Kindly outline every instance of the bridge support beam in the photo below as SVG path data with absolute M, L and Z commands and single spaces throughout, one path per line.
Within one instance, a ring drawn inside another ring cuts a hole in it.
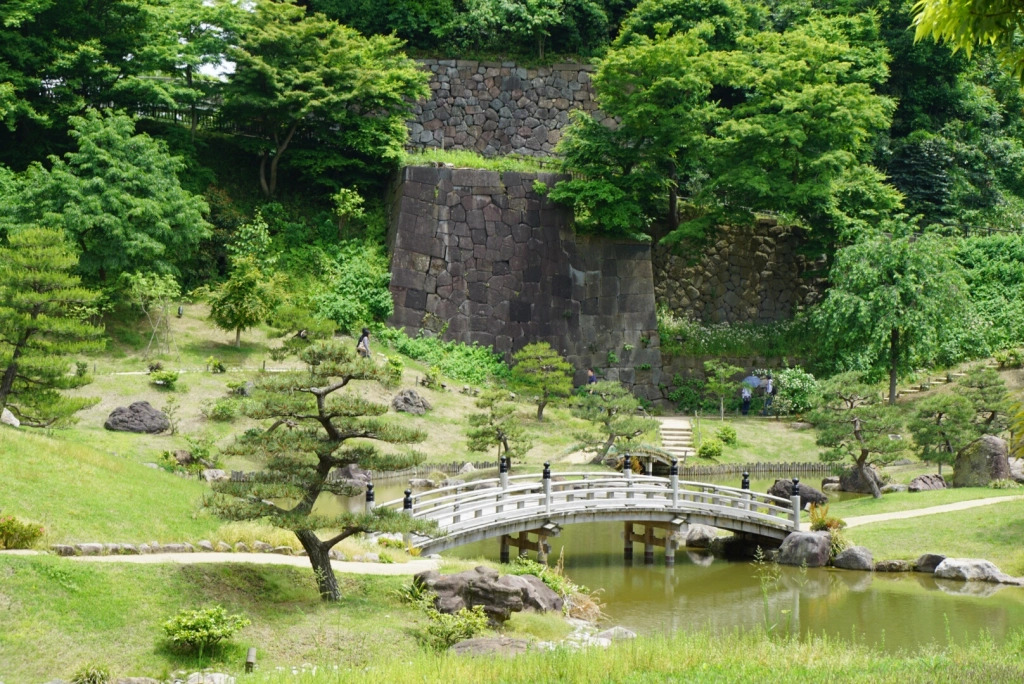
M 548 537 L 558 536 L 561 530 L 557 525 L 550 524 L 542 528 L 526 531 L 513 535 L 501 535 L 500 540 L 499 560 L 503 563 L 510 563 L 510 547 L 517 547 L 519 556 L 525 556 L 530 551 L 536 551 L 538 563 L 547 563 L 551 548 L 547 541 Z M 530 539 L 530 535 L 536 535 L 536 540 Z
M 639 523 L 625 522 L 623 536 L 624 544 L 624 560 L 627 564 L 633 561 L 633 543 L 644 543 L 644 565 L 654 565 L 654 559 L 655 547 L 663 547 L 665 551 L 665 566 L 675 566 L 675 556 L 678 545 L 674 535 L 681 529 L 685 527 L 685 523 L 680 524 L 652 522 Z M 665 530 L 661 537 L 655 532 L 659 529 Z

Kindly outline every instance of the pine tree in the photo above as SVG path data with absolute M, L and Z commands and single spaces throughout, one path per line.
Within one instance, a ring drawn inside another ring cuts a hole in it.
M 574 415 L 594 424 L 596 434 L 580 434 L 579 438 L 598 450 L 592 463 L 601 463 L 612 447 L 618 442 L 628 443 L 657 428 L 657 421 L 637 413 L 640 403 L 627 388 L 615 381 L 601 381 L 588 386 L 588 392 L 582 395 L 572 410 Z
M 469 425 L 467 429 L 468 445 L 471 451 L 482 452 L 497 445 L 499 458 L 504 454 L 511 460 L 523 457 L 532 445 L 521 424 L 516 405 L 508 390 L 494 389 L 483 393 L 476 402 L 476 406 L 486 411 L 469 415 Z
M 537 420 L 542 422 L 544 409 L 555 397 L 568 397 L 572 390 L 572 366 L 545 341 L 526 345 L 513 355 L 514 366 L 512 370 L 511 381 L 517 392 L 532 395 L 537 407 Z
M 63 396 L 60 391 L 83 386 L 91 381 L 85 364 L 78 365 L 77 372 L 71 372 L 71 355 L 102 348 L 103 328 L 92 325 L 86 320 L 99 295 L 80 286 L 79 277 L 70 274 L 79 261 L 66 242 L 62 231 L 38 227 L 25 227 L 9 235 L 9 246 L 0 248 L 0 391 L 0 408 L 8 408 L 24 425 L 36 427 L 59 426 L 74 422 L 74 413 L 95 404 L 97 399 Z
M 362 381 L 391 386 L 399 380 L 400 371 L 393 365 L 379 366 L 369 359 L 358 358 L 351 347 L 334 339 L 314 343 L 298 353 L 307 370 L 257 376 L 255 392 L 243 411 L 248 417 L 269 422 L 265 428 L 246 431 L 224 452 L 242 455 L 262 462 L 263 469 L 252 481 L 217 483 L 209 505 L 219 516 L 232 520 L 266 520 L 277 526 L 293 531 L 308 554 L 322 598 L 326 601 L 339 601 L 340 591 L 330 563 L 329 551 L 342 540 L 360 532 L 400 532 L 429 529 L 429 525 L 389 509 L 377 509 L 369 513 L 328 513 L 314 507 L 321 495 L 353 495 L 360 490 L 349 482 L 332 476 L 337 470 L 353 464 L 361 468 L 382 471 L 398 470 L 417 465 L 422 459 L 416 454 L 381 453 L 373 443 L 410 444 L 422 441 L 426 436 L 422 431 L 405 428 L 379 418 L 388 411 L 388 406 L 365 399 L 365 385 L 342 392 L 351 382 Z

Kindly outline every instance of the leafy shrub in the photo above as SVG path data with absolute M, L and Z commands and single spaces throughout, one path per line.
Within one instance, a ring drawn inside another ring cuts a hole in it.
M 841 529 L 846 525 L 845 521 L 838 517 L 829 515 L 829 504 L 820 505 L 816 504 L 811 504 L 809 514 L 811 530 L 816 531 L 832 531 Z
M 43 527 L 35 523 L 23 521 L 12 515 L 0 515 L 0 549 L 27 549 L 32 547 L 43 535 L 45 531 Z
M 716 430 L 715 437 L 721 441 L 724 445 L 735 445 L 738 440 L 736 429 L 730 425 L 722 425 Z
M 225 373 L 227 369 L 225 364 L 221 361 L 212 356 L 211 356 L 206 359 L 206 366 L 211 373 Z
M 815 407 L 819 400 L 820 391 L 818 383 L 814 376 L 798 366 L 789 368 L 784 368 L 773 372 L 774 379 L 777 392 L 773 402 L 773 411 L 779 415 L 787 415 L 807 412 Z
M 427 644 L 438 651 L 442 651 L 457 643 L 474 637 L 484 631 L 488 625 L 488 619 L 481 604 L 470 609 L 464 608 L 453 614 L 442 613 L 434 608 L 432 600 L 425 609 L 428 620 L 426 630 Z
M 148 372 L 152 374 L 161 371 L 163 368 L 162 363 L 158 361 L 153 361 L 155 362 L 150 362 L 147 366 Z
M 169 390 L 173 390 L 179 378 L 179 373 L 176 371 L 161 371 L 152 372 L 150 375 L 150 382 L 159 387 Z
M 736 323 L 705 324 L 676 316 L 664 307 L 658 309 L 658 326 L 662 352 L 670 356 L 784 356 L 804 353 L 807 349 L 809 337 L 805 333 L 805 323 L 801 320 L 780 321 L 768 324 Z
M 79 668 L 72 676 L 71 680 L 72 684 L 107 684 L 112 678 L 110 670 L 106 666 L 95 663 L 89 663 Z
M 334 322 L 340 330 L 353 331 L 366 324 L 383 322 L 393 314 L 393 301 L 389 286 L 391 278 L 387 256 L 382 248 L 371 243 L 354 240 L 344 244 L 335 256 L 336 260 L 328 269 L 326 284 L 311 297 L 312 310 L 320 318 Z
M 430 366 L 435 366 L 446 376 L 455 380 L 480 385 L 496 379 L 508 378 L 511 372 L 501 356 L 488 347 L 475 344 L 469 345 L 428 336 L 422 334 L 410 338 L 403 330 L 385 327 L 375 333 L 376 339 L 402 354 Z
M 696 453 L 699 458 L 715 460 L 721 457 L 724 451 L 724 443 L 719 439 L 715 437 L 711 437 L 701 441 Z
M 1005 490 L 1006 489 L 1018 489 L 1023 488 L 1021 484 L 1012 479 L 998 479 L 990 482 L 989 487 L 993 489 Z
M 201 409 L 202 413 L 207 419 L 220 422 L 231 421 L 238 414 L 238 407 L 236 402 L 229 399 L 219 399 L 211 404 L 204 404 Z
M 1005 349 L 995 352 L 993 356 L 1001 368 L 1020 368 L 1024 363 L 1024 350 L 1017 348 Z
M 709 411 L 718 410 L 717 402 L 704 400 L 706 382 L 697 378 L 683 378 L 680 374 L 673 375 L 672 388 L 667 395 L 669 400 L 676 404 L 678 410 L 688 412 L 699 410 Z
M 185 651 L 202 653 L 214 646 L 224 639 L 230 638 L 234 633 L 250 624 L 250 621 L 241 615 L 229 615 L 221 605 L 193 610 L 184 610 L 163 624 L 163 629 L 175 648 Z

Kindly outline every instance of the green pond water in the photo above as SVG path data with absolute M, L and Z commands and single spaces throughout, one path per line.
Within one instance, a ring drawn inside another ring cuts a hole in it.
M 815 634 L 870 644 L 891 651 L 933 644 L 962 643 L 976 639 L 985 632 L 999 643 L 1015 630 L 1024 629 L 1024 589 L 984 583 L 967 583 L 939 580 L 922 573 L 869 573 L 828 569 L 778 568 L 777 580 L 762 584 L 752 563 L 719 561 L 701 553 L 679 550 L 674 568 L 665 568 L 663 550 L 656 548 L 655 565 L 643 566 L 643 544 L 634 545 L 634 561 L 630 566 L 623 560 L 622 523 L 566 525 L 558 537 L 550 538 L 552 565 L 562 554 L 566 575 L 589 588 L 599 588 L 609 624 L 621 625 L 643 634 L 684 630 L 724 630 L 762 628 L 767 624 L 777 631 L 795 634 Z M 447 552 L 453 557 L 499 559 L 497 538 Z M 403 485 L 378 485 L 376 501 L 382 502 L 402 496 Z M 771 481 L 753 481 L 751 489 L 765 492 Z M 355 497 L 349 505 L 362 506 L 363 497 Z M 731 479 L 717 483 L 736 485 Z

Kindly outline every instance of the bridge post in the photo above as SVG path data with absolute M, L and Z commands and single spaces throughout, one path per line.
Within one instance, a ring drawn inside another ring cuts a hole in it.
M 741 485 L 741 489 L 746 490 L 750 490 L 750 480 L 748 471 L 744 471 L 742 475 Z
M 653 565 L 654 561 L 654 527 L 649 524 L 645 524 L 644 535 L 644 565 Z
M 632 458 L 630 454 L 625 454 L 624 456 L 623 473 L 627 482 L 627 487 L 632 487 Z M 633 499 L 633 491 L 628 491 L 626 495 L 627 499 Z
M 679 470 L 678 459 L 673 458 L 670 468 L 670 480 L 672 492 L 672 500 L 673 506 L 677 506 L 679 499 L 679 476 L 678 478 Z
M 800 527 L 800 514 L 802 506 L 801 502 L 801 498 L 799 494 L 799 478 L 793 478 L 793 490 L 791 498 L 792 514 L 792 526 L 794 531 L 799 531 Z
M 366 487 L 365 500 L 365 512 L 368 514 L 374 510 L 375 504 L 374 484 L 368 483 Z
M 499 475 L 500 485 L 503 490 L 507 490 L 508 488 L 509 467 L 508 458 L 504 455 L 500 457 L 499 470 Z
M 550 515 L 551 509 L 551 477 L 550 462 L 545 462 L 542 476 L 543 488 L 545 500 L 545 510 L 546 514 Z
M 624 522 L 624 560 L 627 564 L 631 564 L 633 557 L 633 524 L 630 522 Z
M 510 563 L 510 554 L 509 550 L 510 546 L 509 541 L 509 535 L 502 535 L 500 539 L 500 550 L 499 561 L 504 564 Z
M 403 514 L 411 517 L 413 513 L 412 489 L 407 489 L 404 491 L 403 506 Z M 411 533 L 407 532 L 403 534 L 403 540 L 407 548 L 411 545 L 412 538 Z

